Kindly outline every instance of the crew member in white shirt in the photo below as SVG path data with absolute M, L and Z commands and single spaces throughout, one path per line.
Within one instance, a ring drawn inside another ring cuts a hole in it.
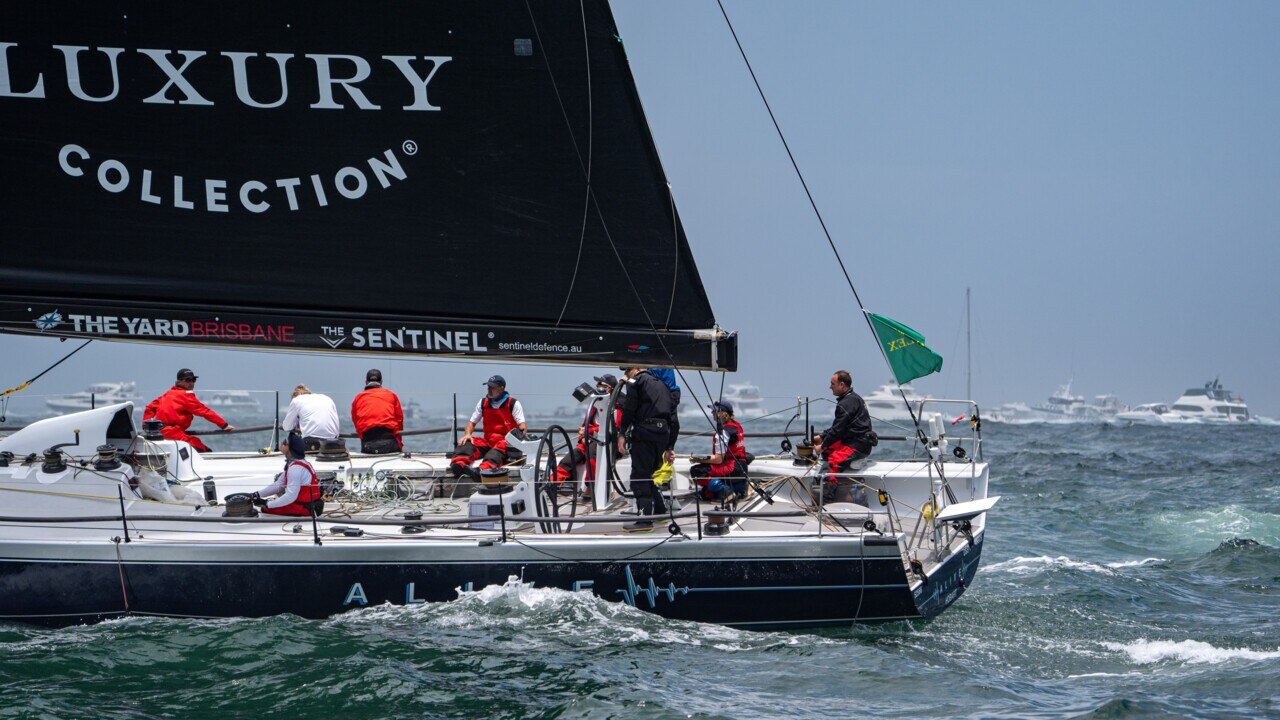
M 291 516 L 308 516 L 319 515 L 323 510 L 322 492 L 315 469 L 305 460 L 305 449 L 302 437 L 294 431 L 282 441 L 279 449 L 286 459 L 284 471 L 276 476 L 272 484 L 252 494 L 250 500 L 267 514 Z
M 286 433 L 297 432 L 302 436 L 307 450 L 318 451 L 321 446 L 321 441 L 338 439 L 339 433 L 339 419 L 335 403 L 329 396 L 312 392 L 304 385 L 300 384 L 295 388 L 281 427 Z

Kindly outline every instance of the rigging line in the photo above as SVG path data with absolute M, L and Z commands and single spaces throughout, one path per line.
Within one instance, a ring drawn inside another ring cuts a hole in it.
M 666 183 L 672 220 L 674 257 L 671 296 L 669 301 L 668 312 L 664 329 L 669 329 L 671 315 L 673 311 L 678 281 L 680 251 L 678 218 L 674 203 L 674 196 L 671 189 L 671 182 Z
M 23 390 L 55 368 L 77 353 L 93 341 L 91 338 L 47 368 L 32 378 L 16 387 L 8 389 L 0 393 L 0 397 L 7 397 L 12 394 Z
M 587 56 L 588 115 L 588 155 L 585 162 L 570 120 L 550 63 L 550 59 L 540 35 L 537 23 L 530 3 L 526 0 L 526 7 L 556 99 L 570 136 L 570 140 L 586 180 L 587 196 L 584 200 L 584 207 L 578 255 L 575 261 L 574 273 L 561 312 L 556 321 L 558 327 L 570 303 L 574 285 L 579 272 L 586 231 L 588 213 L 590 205 L 590 192 L 592 169 L 593 141 L 592 137 L 593 112 L 591 92 L 590 65 L 590 52 L 587 36 L 585 9 L 580 1 L 580 9 L 583 21 L 584 43 Z
M 590 202 L 589 187 L 588 192 L 584 199 L 584 204 L 583 215 L 581 225 L 579 246 L 577 256 L 575 260 L 574 270 L 565 299 L 560 313 L 554 325 L 558 328 L 569 306 L 578 275 L 580 271 L 582 255 L 585 244 L 585 238 Z
M 881 343 L 864 305 L 852 281 L 846 266 L 804 177 L 802 172 L 758 79 L 732 24 L 722 0 L 717 0 L 718 5 L 739 51 L 791 163 L 844 277 L 861 311 L 868 328 L 888 367 L 892 372 L 892 366 Z M 923 440 L 923 430 L 895 374 L 895 382 L 916 428 L 918 436 Z

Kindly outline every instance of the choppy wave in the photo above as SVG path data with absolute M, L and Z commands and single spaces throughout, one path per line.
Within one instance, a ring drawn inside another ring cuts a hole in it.
M 1128 644 L 1110 643 L 1102 643 L 1104 647 L 1126 654 L 1133 662 L 1144 665 L 1168 661 L 1217 664 L 1237 660 L 1247 660 L 1251 661 L 1280 659 L 1280 648 L 1272 650 L 1258 650 L 1235 647 L 1217 647 L 1208 643 L 1194 640 L 1171 641 L 1141 639 Z
M 1166 561 L 1162 558 L 1151 557 L 1140 559 L 1099 563 L 1077 560 L 1064 556 L 1018 556 L 1004 561 L 995 563 L 986 567 L 986 572 L 1003 572 L 1016 575 L 1023 575 L 1056 570 L 1073 570 L 1086 572 L 1107 573 L 1127 568 L 1138 567 Z
M 936 619 L 790 633 L 750 631 L 672 620 L 590 595 L 509 582 L 461 593 L 451 602 L 365 608 L 321 621 L 284 617 L 225 620 L 127 619 L 57 630 L 0 624 L 0 716 L 94 717 L 498 717 L 887 717 L 1259 717 L 1280 709 L 1280 592 L 1280 433 L 1270 427 L 1013 426 L 990 424 L 984 436 L 993 492 L 1005 497 L 988 518 L 983 562 L 973 584 L 954 606 Z

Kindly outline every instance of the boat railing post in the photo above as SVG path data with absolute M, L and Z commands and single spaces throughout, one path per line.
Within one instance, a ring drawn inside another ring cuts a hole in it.
M 451 449 L 458 447 L 458 431 L 457 408 L 457 393 L 454 391 L 452 398 L 453 398 L 452 423 L 452 441 L 453 445 Z
M 120 509 L 121 511 L 121 519 L 124 532 L 124 542 L 127 543 L 131 542 L 127 521 L 125 507 L 123 500 L 123 492 L 122 487 L 117 486 Z
M 273 429 L 272 442 L 271 448 L 278 448 L 280 441 L 279 435 L 281 422 L 280 411 L 280 404 L 279 389 L 274 392 L 275 398 L 275 421 Z
M 91 409 L 96 409 L 96 393 L 91 391 Z
M 818 535 L 820 539 L 823 537 L 823 532 L 825 512 L 825 488 L 823 484 L 825 480 L 820 473 L 818 479 Z
M 700 491 L 695 490 L 694 495 L 695 503 L 698 539 L 702 541 L 702 518 L 700 502 Z
M 502 537 L 502 542 L 505 543 L 507 539 L 507 532 L 505 510 L 505 503 L 501 494 L 498 496 L 499 504 L 500 525 Z

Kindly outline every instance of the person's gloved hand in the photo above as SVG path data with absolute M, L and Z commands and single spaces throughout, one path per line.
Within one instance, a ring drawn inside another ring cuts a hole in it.
M 251 503 L 256 506 L 261 507 L 266 507 L 268 501 L 264 499 L 255 491 L 251 496 Z

